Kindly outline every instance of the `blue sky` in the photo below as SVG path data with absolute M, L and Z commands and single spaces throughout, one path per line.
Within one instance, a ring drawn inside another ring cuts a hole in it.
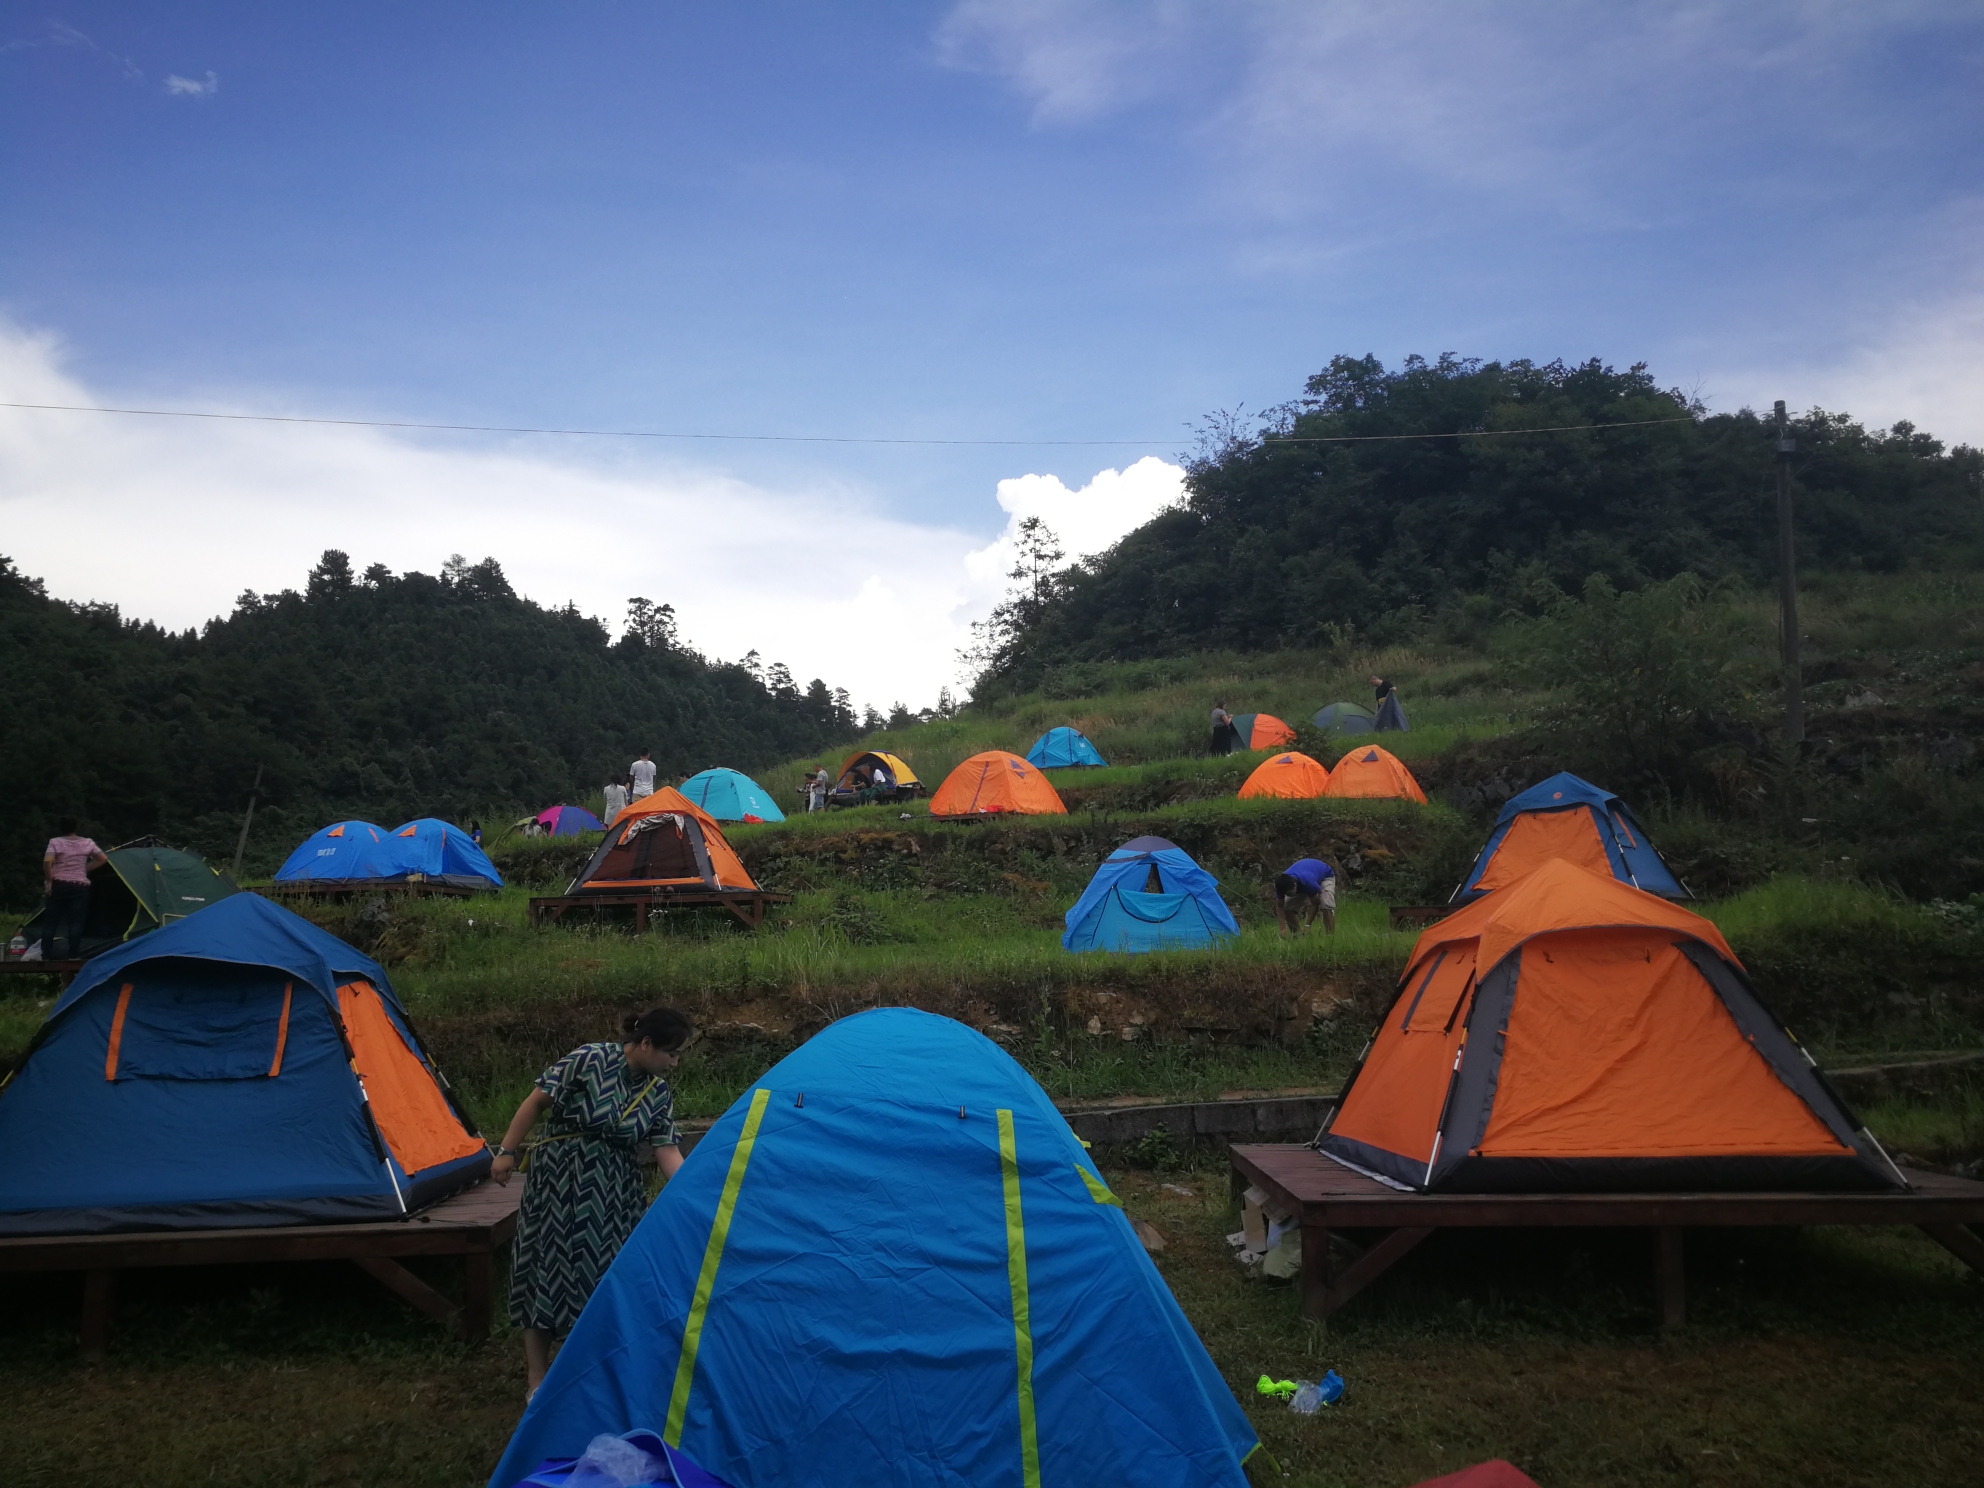
M 1388 4 L 537 5 L 0 5 L 0 396 L 480 423 L 945 439 L 1150 440 L 1134 446 L 817 446 L 131 429 L 79 414 L 0 417 L 4 550 L 59 592 L 189 624 L 246 587 L 282 587 L 329 541 L 404 567 L 491 550 L 535 597 L 615 613 L 631 582 L 679 603 L 689 634 L 725 656 L 753 646 L 833 677 L 837 650 L 814 633 L 862 613 L 925 632 L 915 655 L 839 669 L 875 701 L 933 697 L 961 628 L 996 590 L 997 544 L 1021 497 L 1100 544 L 1176 486 L 1154 463 L 1113 507 L 1093 479 L 1149 455 L 1173 460 L 1207 410 L 1275 404 L 1337 351 L 1637 360 L 1724 409 L 1784 396 L 1984 443 L 1984 8 L 1971 4 Z M 193 592 L 146 577 L 177 533 L 152 526 L 173 474 L 203 490 L 237 481 Z M 761 636 L 660 556 L 705 553 L 745 596 L 766 595 Z M 86 564 L 62 536 L 81 502 L 124 537 Z M 516 508 L 497 521 L 481 488 L 514 490 Z M 592 556 L 558 568 L 543 555 L 565 544 Z M 410 528 L 380 493 L 423 510 Z M 548 492 L 534 533 L 527 491 Z

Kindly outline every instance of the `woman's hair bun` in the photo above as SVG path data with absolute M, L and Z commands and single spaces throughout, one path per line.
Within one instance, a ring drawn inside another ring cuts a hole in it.
M 621 1019 L 621 1031 L 628 1042 L 648 1041 L 662 1051 L 674 1051 L 685 1045 L 694 1029 L 686 1015 L 665 1006 L 639 1014 L 629 1013 Z

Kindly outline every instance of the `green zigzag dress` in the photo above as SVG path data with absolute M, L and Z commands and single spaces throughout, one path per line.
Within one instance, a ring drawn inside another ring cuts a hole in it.
M 541 1073 L 535 1085 L 552 1100 L 543 1135 L 532 1148 L 511 1255 L 509 1308 L 512 1324 L 564 1334 L 572 1327 L 589 1296 L 645 1211 L 647 1191 L 637 1157 L 639 1147 L 675 1145 L 671 1087 L 660 1077 L 643 1077 L 629 1067 L 619 1042 L 581 1045 Z

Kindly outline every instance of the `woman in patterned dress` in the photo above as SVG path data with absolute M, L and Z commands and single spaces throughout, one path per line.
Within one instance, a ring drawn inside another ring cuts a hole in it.
M 511 1253 L 509 1308 L 512 1322 L 523 1329 L 528 1399 L 544 1378 L 555 1342 L 571 1329 L 586 1301 L 647 1207 L 641 1164 L 656 1161 L 665 1179 L 682 1164 L 667 1079 L 694 1033 L 688 1019 L 670 1008 L 623 1019 L 625 1041 L 584 1044 L 548 1067 L 515 1113 L 490 1170 L 499 1184 L 508 1182 L 525 1137 L 542 1116 L 546 1130 L 533 1147 Z

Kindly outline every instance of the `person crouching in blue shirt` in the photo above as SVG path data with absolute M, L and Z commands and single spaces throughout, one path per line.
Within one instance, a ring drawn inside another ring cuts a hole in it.
M 1292 864 L 1276 878 L 1274 886 L 1276 917 L 1282 935 L 1299 934 L 1305 922 L 1312 923 L 1320 913 L 1328 934 L 1334 935 L 1336 915 L 1336 872 L 1328 861 L 1305 857 Z

